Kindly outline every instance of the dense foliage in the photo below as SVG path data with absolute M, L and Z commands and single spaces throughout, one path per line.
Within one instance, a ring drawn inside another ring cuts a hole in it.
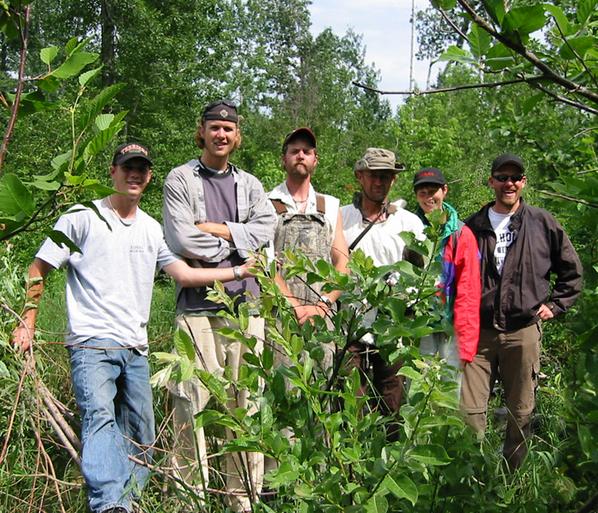
M 411 173 L 423 166 L 439 166 L 449 178 L 449 200 L 466 217 L 492 196 L 484 187 L 491 158 L 504 151 L 519 153 L 529 163 L 527 199 L 552 211 L 567 230 L 584 263 L 586 283 L 582 299 L 564 320 L 546 325 L 534 449 L 523 468 L 513 475 L 504 473 L 498 453 L 501 425 L 496 421 L 481 446 L 465 430 L 451 395 L 451 385 L 439 379 L 447 370 L 437 362 L 421 360 L 412 345 L 436 316 L 428 300 L 412 301 L 411 285 L 426 291 L 428 273 L 399 265 L 404 280 L 392 290 L 381 279 L 388 270 L 376 270 L 362 254 L 352 260 L 352 278 L 338 276 L 330 267 L 289 255 L 291 268 L 343 290 L 345 303 L 358 306 L 337 313 L 332 332 L 319 325 L 298 327 L 263 269 L 264 313 L 269 325 L 269 339 L 291 359 L 288 368 L 274 368 L 271 349 L 248 358 L 240 386 L 257 393 L 259 376 L 267 385 L 258 416 L 225 416 L 217 403 L 196 422 L 211 428 L 216 450 L 260 449 L 278 462 L 278 469 L 270 474 L 262 511 L 590 511 L 597 503 L 598 449 L 597 259 L 598 199 L 596 120 L 598 85 L 597 1 L 593 0 L 513 1 L 440 0 L 417 18 L 421 54 L 446 64 L 433 88 L 452 92 L 412 95 L 393 115 L 387 102 L 372 91 L 352 86 L 353 81 L 375 88 L 379 73 L 366 62 L 359 34 L 310 33 L 309 1 L 124 0 L 38 2 L 0 1 L 0 114 L 6 134 L 0 153 L 0 249 L 1 274 L 0 289 L 0 511 L 85 511 L 84 490 L 76 462 L 77 424 L 62 339 L 64 328 L 63 276 L 52 276 L 41 308 L 35 360 L 15 354 L 9 343 L 10 332 L 24 306 L 24 271 L 42 239 L 51 232 L 54 219 L 68 206 L 107 193 L 109 150 L 124 139 L 142 140 L 154 151 L 155 181 L 143 201 L 144 210 L 161 217 L 161 181 L 170 168 L 198 154 L 192 139 L 201 105 L 217 97 L 229 97 L 240 104 L 244 141 L 233 161 L 257 175 L 268 189 L 283 180 L 279 149 L 285 134 L 296 126 L 310 125 L 318 136 L 320 162 L 314 179 L 316 188 L 348 202 L 355 187 L 351 166 L 369 145 L 395 150 L 410 172 L 400 177 L 393 195 L 411 200 Z M 406 359 L 402 373 L 411 380 L 397 442 L 385 443 L 388 421 L 370 409 L 368 399 L 355 396 L 358 374 L 328 376 L 317 369 L 321 341 L 334 340 L 341 350 L 362 328 L 362 310 L 376 307 L 383 313 L 375 327 L 389 360 Z M 182 334 L 172 335 L 173 301 L 171 283 L 158 278 L 150 327 L 157 386 L 173 373 L 181 378 L 198 372 L 219 399 L 229 382 L 203 375 L 190 364 L 188 342 Z M 160 421 L 157 466 L 142 503 L 143 511 L 176 512 L 199 501 L 194 491 L 175 486 L 168 472 L 169 412 L 162 389 L 156 388 L 156 414 Z M 222 425 L 234 429 L 237 440 L 222 445 Z M 225 511 L 219 494 L 211 494 L 209 511 Z M 296 433 L 292 443 L 280 433 L 284 428 Z M 55 410 L 67 426 L 54 426 Z M 405 315 L 407 306 L 416 308 L 418 316 Z

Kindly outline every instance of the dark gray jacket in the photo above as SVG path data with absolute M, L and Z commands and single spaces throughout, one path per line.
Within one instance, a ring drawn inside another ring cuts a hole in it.
M 530 206 L 522 200 L 520 206 L 511 219 L 511 230 L 516 231 L 516 238 L 507 250 L 501 276 L 496 269 L 494 255 L 496 236 L 488 217 L 488 211 L 494 202 L 488 204 L 465 221 L 477 238 L 481 257 L 482 292 L 480 318 L 482 328 L 493 328 L 503 331 L 511 331 L 534 324 L 539 319 L 536 313 L 541 304 L 545 304 L 551 309 L 555 316 L 564 312 L 573 304 L 581 292 L 582 282 L 582 267 L 577 254 L 564 230 L 552 215 L 543 209 Z M 557 275 L 551 292 L 551 273 Z

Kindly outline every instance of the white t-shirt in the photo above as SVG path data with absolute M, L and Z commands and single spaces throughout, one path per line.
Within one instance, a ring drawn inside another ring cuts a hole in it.
M 390 265 L 402 260 L 406 242 L 398 235 L 402 232 L 412 232 L 421 240 L 425 239 L 423 222 L 416 215 L 402 208 L 406 203 L 402 200 L 397 200 L 394 204 L 397 208 L 396 212 L 388 216 L 386 220 L 375 224 L 359 242 L 355 249 L 360 249 L 368 256 L 372 258 L 376 266 Z M 349 247 L 369 223 L 364 221 L 361 211 L 352 204 L 341 207 L 344 234 Z
M 507 250 L 507 249 L 515 239 L 516 233 L 509 229 L 513 213 L 503 214 L 496 212 L 491 207 L 488 211 L 489 220 L 496 235 L 496 244 L 494 254 L 495 264 L 499 274 L 501 274 Z
M 269 199 L 274 200 L 278 200 L 285 204 L 289 214 L 299 213 L 299 210 L 288 189 L 286 182 L 283 182 L 273 189 L 268 195 Z M 325 202 L 325 217 L 331 228 L 332 240 L 334 240 L 340 203 L 339 199 L 329 195 L 321 194 L 324 198 Z M 306 207 L 304 214 L 317 214 L 316 197 L 316 191 L 310 183 Z
M 78 205 L 59 218 L 54 229 L 63 233 L 77 245 L 82 253 L 70 253 L 68 248 L 56 244 L 50 238 L 45 241 L 36 256 L 56 268 L 67 266 L 66 298 L 68 319 L 67 345 L 75 345 L 93 337 L 108 338 L 126 347 L 135 347 L 145 352 L 147 348 L 147 329 L 156 263 L 162 268 L 179 259 L 168 249 L 160 224 L 141 210 L 137 210 L 135 219 L 125 221 L 120 219 L 109 206 L 107 200 L 95 200 L 94 203 L 105 221 L 89 208 Z

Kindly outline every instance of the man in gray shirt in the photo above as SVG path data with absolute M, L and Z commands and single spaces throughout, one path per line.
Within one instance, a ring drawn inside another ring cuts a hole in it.
M 229 155 L 240 145 L 241 137 L 236 105 L 226 101 L 218 101 L 205 106 L 196 135 L 196 142 L 203 151 L 199 159 L 194 159 L 172 170 L 167 177 L 164 186 L 164 215 L 165 237 L 170 248 L 195 267 L 233 267 L 243 262 L 251 252 L 259 249 L 273 239 L 277 218 L 259 180 L 229 162 Z M 185 288 L 177 287 L 177 326 L 186 331 L 194 341 L 196 352 L 196 365 L 210 373 L 223 375 L 227 366 L 235 380 L 248 347 L 217 334 L 218 328 L 231 327 L 227 320 L 216 315 L 223 306 L 207 300 L 205 288 Z M 175 430 L 177 437 L 173 460 L 180 477 L 191 485 L 196 475 L 205 488 L 208 482 L 208 461 L 203 429 L 193 430 L 194 416 L 204 409 L 209 399 L 209 391 L 195 378 L 184 383 L 172 384 Z M 256 453 L 234 453 L 226 456 L 226 484 L 232 510 L 250 511 L 252 502 L 260 492 L 263 476 L 263 455 Z M 228 294 L 241 300 L 259 295 L 259 286 L 254 278 L 243 279 L 240 275 L 238 280 L 225 285 Z M 230 389 L 230 408 L 245 408 L 250 415 L 256 407 L 249 402 L 246 394 Z M 259 345 L 264 339 L 264 320 L 251 316 L 247 333 L 256 337 Z M 197 475 L 198 464 L 202 471 Z

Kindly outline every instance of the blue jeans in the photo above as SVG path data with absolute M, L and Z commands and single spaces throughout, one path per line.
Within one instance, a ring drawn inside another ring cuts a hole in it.
M 95 338 L 69 348 L 73 386 L 82 421 L 82 470 L 87 486 L 90 509 L 95 513 L 119 506 L 131 512 L 131 500 L 138 495 L 149 476 L 149 470 L 144 466 L 133 463 L 127 456 L 132 455 L 149 463 L 151 459 L 154 436 L 154 420 L 151 388 L 149 384 L 149 372 L 148 359 L 137 350 L 124 348 L 112 340 Z

